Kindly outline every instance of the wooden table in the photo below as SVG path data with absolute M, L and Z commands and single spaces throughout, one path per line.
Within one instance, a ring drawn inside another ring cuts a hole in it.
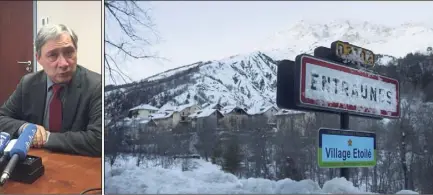
M 20 183 L 9 180 L 0 190 L 0 194 L 14 194 L 12 193 L 21 194 L 78 194 L 90 188 L 102 188 L 102 158 L 98 158 L 55 153 L 40 149 L 35 149 L 31 148 L 28 154 L 41 157 L 45 170 L 44 176 L 42 176 L 32 184 L 28 184 Z M 85 194 L 102 194 L 102 191 L 94 191 Z

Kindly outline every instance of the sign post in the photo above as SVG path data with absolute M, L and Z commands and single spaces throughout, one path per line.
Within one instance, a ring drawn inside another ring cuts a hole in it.
M 314 56 L 303 54 L 297 56 L 295 61 L 283 60 L 278 64 L 277 77 L 277 105 L 281 108 L 304 111 L 310 111 L 340 114 L 340 130 L 319 130 L 319 166 L 325 168 L 341 168 L 340 175 L 349 180 L 349 167 L 363 167 L 376 166 L 376 148 L 375 134 L 365 132 L 349 130 L 349 115 L 377 119 L 388 118 L 395 119 L 400 117 L 400 103 L 399 84 L 397 80 L 369 72 L 368 68 L 373 67 L 376 60 L 372 51 L 341 41 L 331 43 L 331 48 L 321 47 L 316 48 Z M 357 139 L 357 147 L 373 152 L 368 153 L 368 158 L 360 162 L 359 154 L 366 155 L 364 151 L 360 152 L 359 148 L 351 151 L 353 159 L 349 157 L 349 160 L 340 162 L 337 158 L 331 158 L 335 161 L 327 161 L 326 155 L 333 155 L 340 150 L 338 146 L 327 150 L 322 148 L 330 141 L 322 136 L 330 132 L 339 135 L 336 137 L 353 136 L 349 139 Z
M 349 128 L 349 114 L 347 113 L 341 113 L 340 116 L 340 128 L 344 130 L 348 130 Z M 347 168 L 341 168 L 340 171 L 340 177 L 343 177 L 347 179 L 345 180 L 349 180 L 350 174 L 349 169 Z

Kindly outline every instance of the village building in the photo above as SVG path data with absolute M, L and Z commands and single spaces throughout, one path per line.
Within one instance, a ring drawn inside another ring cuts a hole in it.
M 156 113 L 159 109 L 155 107 L 148 104 L 142 104 L 140 105 L 130 109 L 128 115 L 129 118 L 149 118 L 150 115 Z
M 149 116 L 154 120 L 155 120 L 158 125 L 158 128 L 161 128 L 166 130 L 170 130 L 177 127 L 180 123 L 187 123 L 189 122 L 189 118 L 188 116 L 200 109 L 200 107 L 194 103 L 190 103 L 190 104 L 181 105 L 177 106 L 166 106 L 160 109 L 158 112 L 151 115 Z
M 248 111 L 249 114 L 253 120 L 257 118 L 263 117 L 266 118 L 267 124 L 270 125 L 275 125 L 276 123 L 276 119 L 275 114 L 277 114 L 279 110 L 277 109 L 279 108 L 273 105 L 269 105 L 267 106 L 263 106 L 250 109 Z
M 211 107 L 207 107 L 209 108 L 202 109 L 195 112 L 189 116 L 189 117 L 191 121 L 191 127 L 194 129 L 213 128 L 218 129 L 220 126 L 220 122 L 221 120 L 224 116 L 220 111 Z
M 245 108 L 238 106 L 225 106 L 221 111 L 221 112 L 224 116 L 221 120 L 220 124 L 223 125 L 223 129 L 224 128 L 231 131 L 238 131 L 243 130 L 245 126 L 246 127 L 248 122 L 249 116 Z
M 306 126 L 305 122 L 308 117 L 311 117 L 311 114 L 307 114 L 306 112 L 297 111 L 293 110 L 281 109 L 275 114 L 276 120 L 276 127 L 278 131 L 296 130 L 297 131 L 303 135 L 305 134 Z

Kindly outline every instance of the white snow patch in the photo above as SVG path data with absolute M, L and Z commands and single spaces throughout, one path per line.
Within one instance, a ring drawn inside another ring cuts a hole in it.
M 384 56 L 378 60 L 377 63 L 378 64 L 386 66 L 391 62 L 395 59 L 394 58 L 390 56 Z
M 130 109 L 130 111 L 135 110 L 142 110 L 140 109 L 149 110 L 153 110 L 158 111 L 159 109 L 151 105 L 147 104 L 142 104 L 140 105 Z
M 402 190 L 400 191 L 399 191 L 395 194 L 419 194 L 419 193 L 414 191 L 408 190 Z
M 153 81 L 165 78 L 171 76 L 175 74 L 183 71 L 189 69 L 196 67 L 200 65 L 202 65 L 203 62 L 199 62 L 192 64 L 168 70 L 158 74 L 152 76 L 145 79 L 143 80 L 149 81 Z
M 159 112 L 149 115 L 149 118 L 154 119 L 165 119 L 171 117 L 174 113 L 174 111 L 162 111 L 164 112 Z
M 205 109 L 199 110 L 195 112 L 188 117 L 193 118 L 202 118 L 207 117 L 211 115 L 215 112 L 219 112 L 220 111 L 216 109 L 206 108 Z M 221 111 L 220 114 L 222 114 Z
M 354 186 L 352 182 L 348 181 L 344 178 L 335 178 L 333 179 L 325 182 L 322 189 L 324 191 L 327 193 L 338 194 L 374 194 L 370 192 L 360 191 L 360 189 L 355 187 Z
M 105 164 L 105 193 L 110 194 L 118 193 L 125 194 L 155 194 L 159 193 L 176 194 L 182 193 L 205 194 L 292 194 L 327 194 L 331 193 L 340 194 L 371 194 L 373 193 L 363 191 L 358 188 L 354 187 L 352 183 L 342 178 L 335 178 L 325 183 L 322 188 L 315 182 L 311 180 L 294 181 L 290 179 L 285 179 L 276 181 L 260 178 L 238 178 L 232 174 L 221 171 L 221 167 L 200 159 L 190 159 L 193 169 L 189 171 L 181 171 L 182 159 L 175 160 L 175 164 L 167 169 L 159 167 L 155 167 L 155 162 L 145 159 L 140 167 L 135 166 L 136 158 L 129 157 L 125 160 L 119 159 L 112 169 L 107 161 Z M 397 192 L 401 194 L 416 194 L 416 192 L 404 190 Z

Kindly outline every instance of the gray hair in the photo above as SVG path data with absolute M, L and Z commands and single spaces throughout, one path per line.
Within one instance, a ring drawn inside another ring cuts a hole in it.
M 39 57 L 41 54 L 41 49 L 42 47 L 47 41 L 52 40 L 58 38 L 61 34 L 65 32 L 69 34 L 72 40 L 74 46 L 77 50 L 78 37 L 72 29 L 63 24 L 58 24 L 52 25 L 48 24 L 43 26 L 42 27 L 39 31 L 36 37 L 35 44 L 35 48 L 38 55 Z

